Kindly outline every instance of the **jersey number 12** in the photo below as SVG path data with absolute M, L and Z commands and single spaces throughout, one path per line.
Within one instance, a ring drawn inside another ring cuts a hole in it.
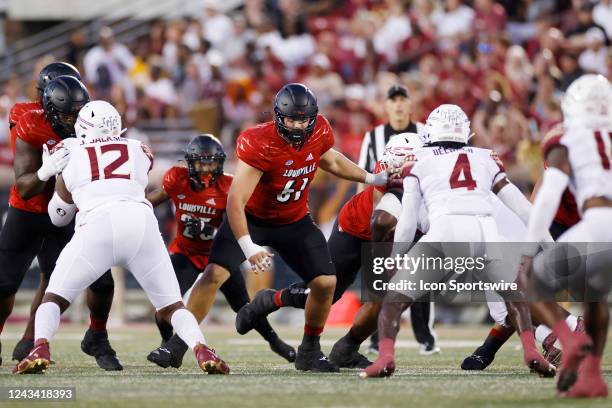
M 103 168 L 103 179 L 119 178 L 130 179 L 130 174 L 115 173 L 117 169 L 129 160 L 128 147 L 126 144 L 109 144 L 100 146 L 100 156 L 102 156 L 109 152 L 118 152 L 119 156 Z M 86 147 L 90 163 L 91 175 L 91 181 L 95 181 L 101 178 L 98 156 L 98 153 L 95 146 Z

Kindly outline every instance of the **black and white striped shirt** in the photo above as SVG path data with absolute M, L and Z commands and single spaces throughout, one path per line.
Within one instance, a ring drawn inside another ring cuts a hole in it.
M 420 130 L 423 124 L 411 122 L 405 129 L 399 130 L 393 129 L 388 123 L 380 125 L 365 134 L 361 147 L 358 165 L 366 170 L 366 171 L 373 172 L 377 161 L 381 160 L 385 146 L 391 137 L 394 135 L 407 132 L 416 133 Z

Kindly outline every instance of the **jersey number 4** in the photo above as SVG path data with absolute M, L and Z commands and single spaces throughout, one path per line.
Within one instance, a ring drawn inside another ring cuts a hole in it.
M 605 144 L 602 135 L 601 131 L 595 131 L 594 135 L 596 142 L 598 153 L 601 160 L 602 166 L 605 170 L 609 170 L 611 168 L 610 161 L 610 150 L 606 151 Z M 608 142 L 612 144 L 612 132 L 608 132 L 607 136 L 608 138 Z
M 294 195 L 293 200 L 298 202 L 309 181 L 309 178 L 305 177 L 300 179 L 301 183 L 298 190 L 293 188 L 297 180 L 291 180 L 287 181 L 286 185 L 281 193 L 277 194 L 277 200 L 282 203 L 288 202 L 291 198 L 292 195 Z
M 469 190 L 473 190 L 477 187 L 476 182 L 473 178 L 471 173 L 470 162 L 466 153 L 459 154 L 449 180 L 450 186 L 453 189 L 462 188 L 466 188 Z
M 109 152 L 118 152 L 119 156 L 103 168 L 103 179 L 119 178 L 130 179 L 130 174 L 123 174 L 115 172 L 117 169 L 129 160 L 128 147 L 126 144 L 109 144 L 100 146 L 100 155 L 102 156 Z M 99 180 L 100 178 L 99 156 L 95 146 L 86 147 L 90 163 L 91 173 L 91 181 Z

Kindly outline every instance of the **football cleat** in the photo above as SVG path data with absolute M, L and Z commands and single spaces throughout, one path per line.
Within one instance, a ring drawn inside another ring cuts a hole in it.
M 564 396 L 572 398 L 587 398 L 608 397 L 608 388 L 601 371 L 601 367 L 593 361 L 593 356 L 589 355 L 583 360 L 579 370 L 578 378 L 576 382 Z
M 12 356 L 12 360 L 18 361 L 18 362 L 24 359 L 34 347 L 34 343 L 33 339 L 29 339 L 21 338 L 16 345 L 13 351 Z
M 428 356 L 429 355 L 439 354 L 441 350 L 440 349 L 435 343 L 425 343 L 420 345 L 419 352 L 420 355 Z
M 251 302 L 246 304 L 237 312 L 236 321 L 236 329 L 239 334 L 243 335 L 252 330 L 259 319 L 264 318 L 269 314 L 280 308 L 274 303 L 274 295 L 276 291 L 272 289 L 264 289 L 259 291 Z
M 180 368 L 182 364 L 184 355 L 188 349 L 188 347 L 180 337 L 175 334 L 170 339 L 170 340 L 151 352 L 147 357 L 148 360 L 163 368 L 173 367 L 174 368 Z
M 202 370 L 209 374 L 229 374 L 230 370 L 229 366 L 216 354 L 215 350 L 208 347 L 207 345 L 197 344 L 194 350 L 198 364 Z
M 344 336 L 334 344 L 329 356 L 330 361 L 341 368 L 358 368 L 362 369 L 367 367 L 373 363 L 359 352 L 359 345 L 353 345 L 348 342 Z
M 307 349 L 303 345 L 299 345 L 297 355 L 295 361 L 295 369 L 302 371 L 309 371 L 321 373 L 335 373 L 339 372 L 339 367 L 328 359 L 322 352 L 319 346 Z
M 49 344 L 46 340 L 43 340 L 38 342 L 28 355 L 17 364 L 13 369 L 13 374 L 34 374 L 43 373 L 48 367 L 51 362 Z
M 557 340 L 557 338 L 555 334 L 551 332 L 544 340 L 542 344 L 545 359 L 556 367 L 558 368 L 560 364 L 562 355 L 562 351 L 554 345 Z
M 480 371 L 485 369 L 494 361 L 495 355 L 488 355 L 482 346 L 475 350 L 473 354 L 469 356 L 464 359 L 461 365 L 461 369 L 469 371 Z
M 294 362 L 296 358 L 296 352 L 294 348 L 277 337 L 277 338 L 269 343 L 271 350 L 289 362 Z
M 106 331 L 98 332 L 89 328 L 86 332 L 81 344 L 81 350 L 88 355 L 95 357 L 97 363 L 99 367 L 107 371 L 119 371 L 124 369 L 117 357 L 114 349 L 112 348 L 108 339 L 108 334 Z
M 360 378 L 374 378 L 387 377 L 391 376 L 394 372 L 396 368 L 395 363 L 393 357 L 389 356 L 379 356 L 379 358 L 371 365 L 360 372 Z
M 557 385 L 557 389 L 561 392 L 565 392 L 569 390 L 576 381 L 578 376 L 578 369 L 583 359 L 592 350 L 592 342 L 589 336 L 585 333 L 578 333 L 574 332 L 572 336 L 569 340 L 569 344 L 565 345 L 563 352 Z

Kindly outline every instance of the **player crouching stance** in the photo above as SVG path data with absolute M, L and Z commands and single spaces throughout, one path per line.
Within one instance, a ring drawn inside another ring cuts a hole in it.
M 570 283 L 570 293 L 580 295 L 584 303 L 584 320 L 586 333 L 572 332 L 561 314 L 555 310 L 554 302 L 542 300 L 533 303 L 531 307 L 541 313 L 545 324 L 550 327 L 557 336 L 563 349 L 557 389 L 571 397 L 604 397 L 608 395 L 608 388 L 602 375 L 601 360 L 607 336 L 609 315 L 606 299 L 610 290 L 611 278 L 609 267 L 612 263 L 612 233 L 609 226 L 612 221 L 612 153 L 612 86 L 606 78 L 600 75 L 584 75 L 571 84 L 562 100 L 565 132 L 544 145 L 544 154 L 549 166 L 544 172 L 543 181 L 534 203 L 533 214 L 529 222 L 527 242 L 541 242 L 545 231 L 550 226 L 564 190 L 569 186 L 574 194 L 583 219 L 559 237 L 557 247 L 543 251 L 533 258 L 534 253 L 527 254 L 527 266 L 521 276 L 530 279 L 530 283 L 536 294 L 551 295 L 563 288 L 564 284 Z M 556 268 L 548 267 L 552 261 Z
M 67 139 L 60 148 L 66 149 L 70 158 L 61 175 L 57 177 L 55 194 L 49 204 L 49 213 L 54 225 L 66 225 L 79 209 L 74 236 L 61 253 L 35 318 L 35 347 L 12 371 L 17 374 L 42 372 L 48 367 L 51 359 L 49 343 L 58 329 L 61 315 L 80 293 L 112 266 L 121 266 L 131 271 L 148 296 L 161 318 L 172 324 L 177 333 L 195 353 L 199 366 L 209 374 L 228 374 L 230 368 L 208 347 L 193 315 L 183 305 L 178 284 L 151 206 L 144 194 L 153 160 L 150 150 L 142 142 L 121 137 L 121 117 L 114 107 L 103 101 L 93 101 L 82 107 L 75 125 L 77 139 Z
M 464 112 L 457 105 L 441 105 L 429 115 L 426 124 L 428 142 L 423 148 L 414 150 L 414 161 L 406 164 L 402 172 L 404 192 L 402 199 L 402 212 L 395 232 L 394 241 L 399 244 L 412 242 L 417 226 L 419 209 L 423 204 L 428 211 L 430 225 L 428 231 L 418 242 L 431 244 L 425 251 L 434 247 L 435 256 L 448 253 L 444 242 L 471 243 L 470 256 L 481 256 L 489 251 L 486 243 L 500 241 L 489 197 L 491 191 L 526 224 L 529 220 L 530 204 L 518 189 L 507 180 L 504 168 L 494 152 L 487 149 L 472 148 L 467 145 L 470 134 L 469 121 Z M 361 377 L 379 377 L 390 376 L 395 370 L 394 351 L 401 313 L 426 292 L 417 290 L 407 294 L 397 291 L 389 291 L 384 298 L 378 320 L 379 344 L 380 353 L 377 361 L 362 372 Z M 534 348 L 525 350 L 524 358 L 527 365 L 542 376 L 554 376 L 556 370 Z M 416 282 L 423 280 L 436 281 L 443 278 L 443 270 L 425 270 L 418 267 L 411 279 Z M 425 246 L 415 246 L 408 253 L 408 257 L 418 257 Z M 500 255 L 488 253 L 490 261 L 499 259 Z M 487 273 L 491 273 L 493 262 L 488 262 Z M 523 327 L 518 330 L 523 334 Z

